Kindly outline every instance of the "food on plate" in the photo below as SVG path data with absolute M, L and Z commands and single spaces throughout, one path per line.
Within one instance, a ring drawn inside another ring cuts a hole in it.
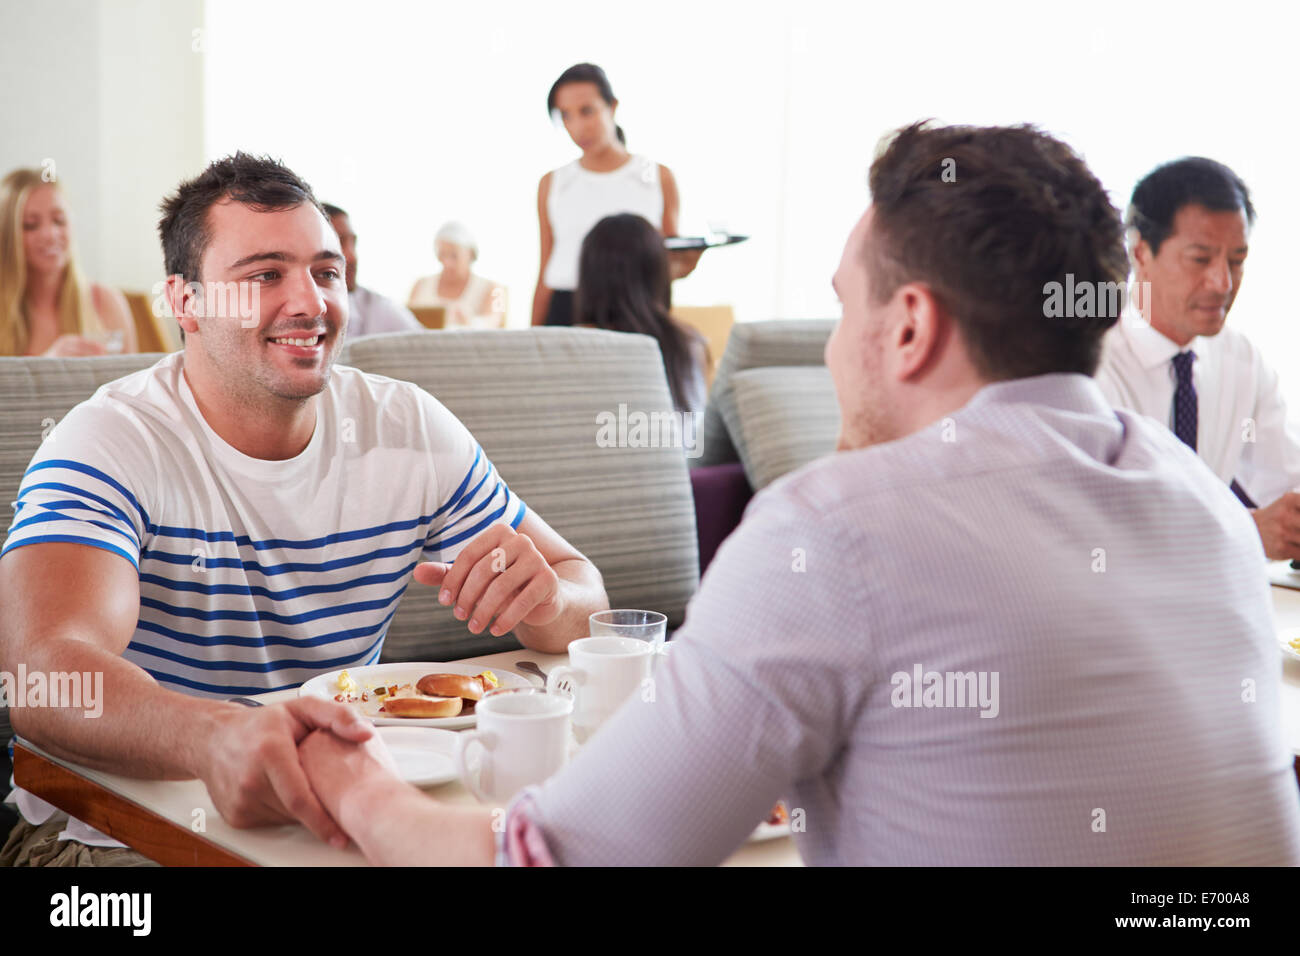
M 419 695 L 407 697 L 395 697 L 386 699 L 379 711 L 387 716 L 403 718 L 442 718 L 458 716 L 462 712 L 463 702 L 460 697 L 431 697 Z
M 358 706 L 368 716 L 404 718 L 443 718 L 472 715 L 476 702 L 489 692 L 501 686 L 501 679 L 489 669 L 473 675 L 442 672 L 425 675 L 416 680 L 411 670 L 397 677 L 391 670 L 386 678 L 369 678 L 364 669 L 355 676 L 344 670 L 332 677 L 327 685 L 335 701 Z
M 368 695 L 363 692 L 358 696 L 358 685 L 345 669 L 339 673 L 336 679 L 336 686 L 339 691 L 335 696 L 334 700 L 343 703 L 356 703 L 359 699 L 363 701 L 368 700 Z
M 416 685 L 418 692 L 431 696 L 444 697 L 457 697 L 472 701 L 478 701 L 489 691 L 499 685 L 499 680 L 489 670 L 477 675 L 442 673 L 429 674 L 420 678 Z
M 766 822 L 769 825 L 781 825 L 789 822 L 789 817 L 786 808 L 782 802 L 778 802 L 772 809 Z
M 379 712 L 387 716 L 402 718 L 441 718 L 458 716 L 462 711 L 464 703 L 459 696 L 443 696 L 423 694 L 410 684 L 387 686 Z

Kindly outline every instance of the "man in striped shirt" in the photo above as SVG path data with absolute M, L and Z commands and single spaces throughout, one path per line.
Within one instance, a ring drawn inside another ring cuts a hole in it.
M 348 323 L 347 298 L 339 239 L 306 184 L 277 163 L 240 154 L 213 164 L 166 201 L 160 226 L 169 278 L 168 300 L 186 335 L 185 350 L 101 389 L 53 428 L 26 472 L 0 565 L 0 669 L 103 673 L 103 716 L 88 721 L 80 711 L 29 707 L 10 711 L 16 732 L 59 755 L 114 772 L 162 778 L 201 777 L 222 814 L 237 827 L 299 819 L 326 840 L 344 837 L 313 796 L 300 766 L 295 745 L 313 727 L 329 726 L 345 736 L 367 737 L 369 729 L 344 705 L 317 699 L 249 710 L 228 698 L 290 687 L 327 670 L 375 662 L 401 596 L 411 579 L 439 589 L 441 601 L 474 633 L 508 633 L 544 652 L 559 652 L 607 602 L 597 569 L 515 497 L 463 424 L 418 386 L 332 365 Z M 29 822 L 53 810 L 21 793 L 18 802 Z M 67 831 L 98 843 L 101 836 L 73 824 Z
M 320 731 L 300 747 L 312 785 L 340 824 L 374 862 L 570 864 L 711 864 L 727 859 L 784 796 L 800 853 L 807 863 L 906 865 L 1272 865 L 1300 863 L 1300 801 L 1281 727 L 1279 663 L 1259 535 L 1226 486 L 1159 422 L 1109 407 L 1092 377 L 1112 313 L 1052 317 L 1045 304 L 1051 283 L 1122 283 L 1127 267 L 1119 217 L 1096 178 L 1069 147 L 1031 128 L 911 127 L 899 133 L 871 168 L 872 206 L 851 234 L 834 281 L 844 313 L 825 350 L 842 414 L 840 450 L 765 488 L 712 563 L 649 693 L 633 695 L 560 773 L 511 801 L 498 836 L 492 809 L 449 808 L 394 780 L 368 748 Z

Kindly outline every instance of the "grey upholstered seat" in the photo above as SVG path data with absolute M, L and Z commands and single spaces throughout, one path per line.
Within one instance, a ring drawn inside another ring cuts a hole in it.
M 778 320 L 737 324 L 733 327 L 711 388 L 702 426 L 702 454 L 691 462 L 692 467 L 719 464 L 741 460 L 736 444 L 736 437 L 729 433 L 727 419 L 732 416 L 734 400 L 732 376 L 744 370 L 769 366 L 815 366 L 824 364 L 824 347 L 835 325 L 835 319 L 819 320 Z
M 670 629 L 678 626 L 698 582 L 694 511 L 684 451 L 673 447 L 601 447 L 597 442 L 599 414 L 618 415 L 620 403 L 630 412 L 672 411 L 672 404 L 657 344 L 647 336 L 584 329 L 540 328 L 525 330 L 465 330 L 373 336 L 350 342 L 341 360 L 363 370 L 417 383 L 439 399 L 469 428 L 515 493 L 600 569 L 613 607 L 653 608 L 668 615 Z M 473 637 L 437 600 L 431 589 L 413 583 L 403 598 L 385 640 L 384 660 L 449 659 L 486 653 L 515 646 L 510 638 Z
M 728 432 L 732 436 L 751 488 L 757 492 L 779 478 L 835 451 L 840 425 L 840 413 L 829 370 L 824 366 L 767 366 L 739 371 L 732 376 L 732 399 L 721 408 Z
M 3 507 L 0 529 L 0 547 L 7 537 L 9 524 L 13 517 L 12 506 L 25 471 L 42 440 L 68 411 L 90 397 L 101 386 L 159 361 L 163 355 L 150 353 L 89 358 L 0 358 L 0 503 Z

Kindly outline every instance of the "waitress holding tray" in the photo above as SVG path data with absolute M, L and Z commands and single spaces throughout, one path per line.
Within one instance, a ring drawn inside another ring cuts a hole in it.
M 555 81 L 548 96 L 548 110 L 562 121 L 568 134 L 582 151 L 580 158 L 543 176 L 539 184 L 538 205 L 541 245 L 541 268 L 533 302 L 532 325 L 571 325 L 573 291 L 577 285 L 579 256 L 583 239 L 591 228 L 604 217 L 620 213 L 634 213 L 659 226 L 664 236 L 676 235 L 679 209 L 678 187 L 669 168 L 626 150 L 624 133 L 613 120 L 618 101 L 602 68 L 586 62 L 569 68 Z M 670 265 L 674 280 L 690 273 L 700 258 L 700 249 L 670 253 Z

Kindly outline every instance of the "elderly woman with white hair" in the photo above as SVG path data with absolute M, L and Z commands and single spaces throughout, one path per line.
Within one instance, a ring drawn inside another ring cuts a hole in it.
M 447 222 L 435 234 L 435 254 L 443 269 L 439 274 L 419 278 L 411 291 L 408 304 L 410 308 L 429 307 L 442 307 L 446 310 L 445 327 L 500 328 L 504 326 L 506 308 L 504 287 L 471 271 L 478 254 L 477 242 L 468 228 L 459 222 Z

